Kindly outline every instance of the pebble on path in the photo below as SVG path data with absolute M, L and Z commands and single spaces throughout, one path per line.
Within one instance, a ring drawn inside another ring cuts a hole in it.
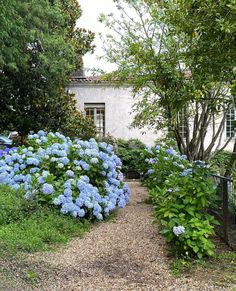
M 169 269 L 164 240 L 158 232 L 157 226 L 153 224 L 152 211 L 151 205 L 145 203 L 147 196 L 147 190 L 137 182 L 129 182 L 132 191 L 131 200 L 125 209 L 119 210 L 119 214 L 114 220 L 102 223 L 95 227 L 87 234 L 82 238 L 73 239 L 67 247 L 54 252 L 49 252 L 32 255 L 28 258 L 32 263 L 39 262 L 43 266 L 47 266 L 47 273 L 40 287 L 39 286 L 34 290 L 57 291 L 61 290 L 74 291 L 80 290 L 89 291 L 107 290 L 110 291 L 115 290 L 119 291 L 126 290 L 148 290 L 181 291 L 199 291 L 212 290 L 216 291 L 231 290 L 233 289 L 216 286 L 211 282 L 201 281 L 195 281 L 191 278 L 183 277 L 175 279 L 171 274 Z

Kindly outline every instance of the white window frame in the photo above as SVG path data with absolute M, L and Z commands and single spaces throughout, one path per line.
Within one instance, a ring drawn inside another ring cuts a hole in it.
M 84 108 L 86 115 L 87 116 L 93 119 L 94 124 L 96 128 L 97 134 L 97 136 L 102 137 L 106 136 L 105 135 L 105 103 L 84 103 Z M 93 115 L 90 115 L 88 111 L 88 110 L 92 110 L 93 111 Z M 103 114 L 102 114 L 102 110 L 103 110 Z M 104 117 L 102 119 L 101 116 Z
M 227 113 L 226 118 L 226 137 L 227 139 L 235 136 L 235 129 L 234 131 L 233 121 L 235 121 L 236 113 L 236 109 L 234 108 L 230 108 Z
M 177 122 L 179 130 L 179 134 L 180 132 L 181 137 L 185 139 L 187 135 L 187 125 L 186 127 L 185 121 L 186 109 L 183 109 L 177 113 Z

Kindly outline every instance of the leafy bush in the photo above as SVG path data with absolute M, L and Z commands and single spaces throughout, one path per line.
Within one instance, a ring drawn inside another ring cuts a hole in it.
M 128 140 L 118 139 L 116 143 L 116 151 L 117 155 L 121 158 L 122 162 L 122 172 L 126 173 L 126 174 L 130 172 L 136 172 L 140 174 L 142 173 L 142 165 L 144 161 L 142 155 L 144 148 L 145 150 L 145 146 L 142 142 L 137 139 L 132 139 Z
M 68 116 L 66 119 L 65 123 L 61 126 L 60 130 L 62 131 L 64 135 L 68 136 L 73 139 L 76 138 L 84 139 L 88 139 L 96 136 L 96 129 L 92 120 L 84 115 L 83 113 L 76 110 L 73 111 L 69 112 Z
M 209 176 L 209 170 L 207 165 L 201 161 L 197 161 L 192 164 L 187 161 L 185 156 L 180 156 L 173 148 L 157 147 L 151 148 L 147 148 L 145 153 L 149 156 L 146 160 L 150 168 L 147 173 L 146 185 L 151 189 L 150 193 L 150 197 L 154 205 L 155 215 L 159 222 L 161 227 L 161 233 L 164 235 L 175 251 L 177 255 L 196 256 L 199 258 L 213 255 L 214 245 L 209 238 L 214 234 L 214 228 L 213 226 L 216 222 L 214 218 L 210 215 L 206 211 L 210 204 L 210 202 L 215 194 L 215 188 L 212 180 Z
M 230 160 L 232 153 L 229 151 L 220 151 L 215 154 L 214 157 L 210 159 L 209 163 L 214 170 L 216 172 L 223 176 L 224 176 L 226 169 L 230 161 Z
M 15 189 L 24 189 L 25 193 L 24 198 L 35 200 L 43 204 L 56 205 L 63 214 L 70 214 L 75 217 L 95 218 L 101 220 L 117 207 L 124 207 L 129 199 L 129 189 L 127 185 L 122 182 L 123 177 L 120 171 L 121 165 L 120 159 L 114 154 L 112 146 L 105 143 L 97 143 L 93 138 L 88 141 L 77 140 L 73 141 L 59 133 L 51 133 L 47 134 L 43 131 L 39 131 L 38 134 L 28 135 L 28 147 L 23 146 L 16 149 L 3 156 L 0 160 L 0 183 L 8 185 Z
M 143 155 L 145 159 L 145 165 L 142 167 L 145 167 L 146 173 L 145 177 L 146 181 L 146 185 L 150 188 L 152 188 L 156 186 L 163 187 L 166 179 L 172 173 L 178 172 L 182 171 L 190 165 L 185 155 L 177 155 L 176 151 L 172 148 L 167 148 L 158 145 L 154 147 L 146 147 Z

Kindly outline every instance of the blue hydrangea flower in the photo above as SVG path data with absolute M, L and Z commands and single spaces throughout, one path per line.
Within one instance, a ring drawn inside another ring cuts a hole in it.
M 149 169 L 147 172 L 148 175 L 150 175 L 154 173 L 155 172 L 154 169 Z
M 79 217 L 81 218 L 85 216 L 85 214 L 86 214 L 84 209 L 79 209 L 77 212 Z
M 41 184 L 45 183 L 45 182 L 44 178 L 40 176 L 40 177 L 37 178 L 38 183 Z
M 176 153 L 176 151 L 172 148 L 170 148 L 166 150 L 166 153 L 170 155 L 175 155 Z
M 184 177 L 188 176 L 191 177 L 192 175 L 192 168 L 188 168 L 190 169 L 187 169 L 180 173 L 180 176 Z
M 173 233 L 177 236 L 181 235 L 181 234 L 185 233 L 185 227 L 181 225 L 179 226 L 175 227 L 177 226 L 173 227 Z
M 74 171 L 70 170 L 67 170 L 66 174 L 70 177 L 74 177 L 75 173 L 74 175 Z
M 99 220 L 103 220 L 103 215 L 100 213 L 96 215 L 96 218 Z
M 187 160 L 187 156 L 185 155 L 181 155 L 180 158 L 184 160 Z
M 42 190 L 43 194 L 48 195 L 52 194 L 54 192 L 54 188 L 53 185 L 46 183 L 44 184 L 43 185 Z
M 97 164 L 99 161 L 97 158 L 93 158 L 89 161 L 93 164 Z

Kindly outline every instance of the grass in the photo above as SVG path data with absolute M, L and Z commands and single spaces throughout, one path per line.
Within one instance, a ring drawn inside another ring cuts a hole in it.
M 172 273 L 174 277 L 179 277 L 182 275 L 188 275 L 201 281 L 203 280 L 210 281 L 214 281 L 217 285 L 222 286 L 227 286 L 236 285 L 236 252 L 228 250 L 226 246 L 223 250 L 221 245 L 221 249 L 218 249 L 213 257 L 200 260 L 188 260 L 179 258 L 171 261 L 170 268 Z M 231 289 L 234 290 L 236 291 L 236 289 Z
M 53 207 L 40 205 L 33 201 L 28 201 L 23 198 L 23 193 L 20 191 L 16 191 L 4 186 L 0 186 L 0 256 L 3 257 L 7 255 L 16 255 L 17 253 L 42 251 L 52 249 L 55 245 L 67 243 L 70 238 L 74 236 L 80 236 L 90 229 L 90 224 L 87 220 L 82 221 L 72 218 L 71 216 L 61 215 L 58 210 Z
M 45 262 L 38 261 L 36 262 L 28 261 L 27 257 L 27 253 L 38 252 L 48 250 L 56 250 L 59 244 L 66 244 L 73 236 L 81 236 L 91 228 L 91 221 L 76 219 L 68 215 L 63 215 L 53 206 L 41 205 L 34 201 L 27 201 L 23 196 L 23 192 L 13 190 L 6 186 L 0 185 L 0 290 L 8 290 L 10 285 L 11 290 L 30 290 L 36 287 L 40 286 L 41 282 L 54 275 L 56 271 L 53 266 Z M 116 223 L 117 209 L 111 214 L 105 220 Z
M 190 272 L 189 266 L 190 268 L 193 262 L 186 259 L 176 258 L 172 260 L 170 264 L 170 269 L 172 273 L 173 276 L 177 278 L 178 277 L 179 277 L 184 273 Z

